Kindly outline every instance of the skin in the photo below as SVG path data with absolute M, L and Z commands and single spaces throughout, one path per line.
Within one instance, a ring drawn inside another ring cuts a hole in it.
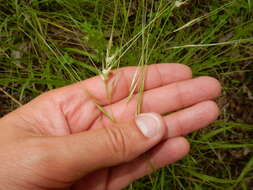
M 190 68 L 180 64 L 158 64 L 148 66 L 142 108 L 143 113 L 155 112 L 161 123 L 159 135 L 152 139 L 145 138 L 137 128 L 135 123 L 137 95 L 135 94 L 131 100 L 127 100 L 132 79 L 137 67 L 127 67 L 114 71 L 109 83 L 114 85 L 112 96 L 109 100 L 104 83 L 99 76 L 65 87 L 47 92 L 36 98 L 32 101 L 0 119 L 1 130 L 0 135 L 0 179 L 1 189 L 64 189 L 115 190 L 122 189 L 135 180 L 151 172 L 152 168 L 150 164 L 156 168 L 161 168 L 182 158 L 189 152 L 189 144 L 183 136 L 206 126 L 218 118 L 219 112 L 217 105 L 212 100 L 220 95 L 221 88 L 219 83 L 216 79 L 209 77 L 201 77 L 193 79 Z M 93 102 L 96 102 L 115 118 L 116 123 L 104 116 Z M 166 112 L 171 114 L 163 116 Z

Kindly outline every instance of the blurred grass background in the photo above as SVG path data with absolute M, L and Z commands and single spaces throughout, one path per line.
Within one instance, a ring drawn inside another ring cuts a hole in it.
M 108 50 L 110 55 L 117 55 L 117 62 L 115 68 L 124 66 L 150 64 L 161 62 L 180 62 L 191 67 L 195 76 L 207 75 L 217 77 L 223 85 L 223 95 L 218 101 L 222 114 L 219 120 L 206 129 L 194 133 L 188 137 L 192 147 L 191 153 L 181 161 L 157 171 L 152 175 L 142 179 L 130 185 L 127 189 L 165 189 L 184 189 L 188 190 L 211 189 L 253 189 L 253 24 L 253 0 L 190 0 L 185 2 L 172 0 L 11 0 L 0 0 L 0 115 L 2 116 L 46 91 L 79 81 L 100 73 L 105 64 Z

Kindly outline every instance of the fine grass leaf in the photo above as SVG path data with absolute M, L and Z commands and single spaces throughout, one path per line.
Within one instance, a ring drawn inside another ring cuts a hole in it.
M 173 31 L 173 32 L 177 32 L 193 25 L 199 22 L 200 22 L 205 19 L 211 16 L 216 14 L 221 11 L 225 8 L 230 6 L 236 1 L 231 1 L 231 2 L 226 4 L 223 6 L 222 6 L 215 10 L 210 12 L 211 13 L 207 13 L 207 14 L 196 18 L 192 20 L 180 27 Z
M 226 122 L 218 121 L 213 124 L 220 126 L 222 128 L 215 129 L 217 130 L 213 130 L 208 133 L 204 134 L 200 139 L 201 140 L 206 141 L 211 138 L 221 133 L 234 128 L 240 128 L 247 129 L 245 128 L 253 130 L 253 127 L 251 125 L 236 123 L 230 122 Z
M 253 143 L 251 144 L 252 143 L 239 144 L 235 144 L 219 143 L 209 143 L 209 145 L 205 145 L 198 147 L 202 150 L 215 149 L 223 149 L 225 150 L 230 149 L 234 149 L 249 148 L 253 148 Z
M 251 171 L 253 170 L 253 155 L 251 158 L 242 170 L 239 176 L 236 181 L 236 184 L 234 186 L 235 188 L 237 184 L 243 181 L 244 177 Z
M 192 175 L 192 176 L 202 180 L 206 182 L 211 182 L 225 184 L 232 184 L 236 183 L 237 180 L 228 179 L 224 179 L 218 178 L 204 174 L 197 172 L 191 169 L 186 168 L 182 169 L 187 172 Z

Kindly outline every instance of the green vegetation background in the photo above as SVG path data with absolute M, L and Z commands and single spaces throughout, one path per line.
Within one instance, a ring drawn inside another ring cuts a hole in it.
M 178 62 L 191 66 L 194 76 L 209 75 L 217 78 L 223 83 L 223 95 L 218 101 L 222 111 L 220 119 L 208 128 L 194 133 L 188 137 L 192 147 L 191 154 L 184 159 L 130 185 L 127 189 L 184 189 L 188 190 L 211 189 L 253 189 L 253 71 L 253 0 L 190 0 L 180 6 L 175 6 L 180 1 L 170 0 L 0 0 L 0 114 L 3 115 L 34 98 L 45 91 L 76 82 L 93 76 L 101 72 L 102 68 L 109 68 L 106 64 L 106 51 L 111 56 L 115 55 L 118 59 L 114 67 L 136 65 L 151 64 L 159 62 Z

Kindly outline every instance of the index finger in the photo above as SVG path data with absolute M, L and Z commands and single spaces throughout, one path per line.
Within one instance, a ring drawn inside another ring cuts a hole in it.
M 112 71 L 112 78 L 109 80 L 114 82 L 113 87 L 112 93 L 110 98 L 108 98 L 108 93 L 105 82 L 102 80 L 101 76 L 97 76 L 69 86 L 60 89 L 61 91 L 61 95 L 64 94 L 69 98 L 73 96 L 77 98 L 80 92 L 82 96 L 85 92 L 92 96 L 96 101 L 98 101 L 101 106 L 104 106 L 109 104 L 114 103 L 122 99 L 127 97 L 129 94 L 130 88 L 132 81 L 136 74 L 136 72 L 139 67 L 125 67 Z M 145 78 L 145 85 L 144 89 L 147 90 L 159 87 L 178 81 L 189 79 L 193 76 L 190 68 L 186 65 L 173 63 L 169 64 L 154 64 L 147 67 Z

